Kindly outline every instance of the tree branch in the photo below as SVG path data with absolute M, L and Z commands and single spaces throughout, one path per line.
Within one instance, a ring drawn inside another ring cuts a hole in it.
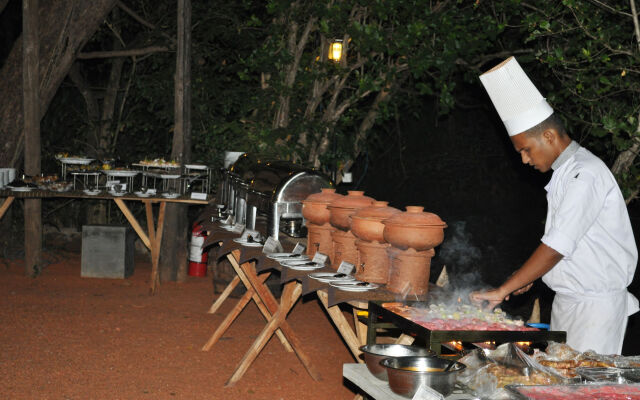
M 126 13 L 131 16 L 131 17 L 142 25 L 152 30 L 157 30 L 157 27 L 153 24 L 147 21 L 130 8 L 120 1 L 117 1 L 116 5 Z M 163 32 L 160 32 L 161 35 L 168 39 L 174 44 L 176 43 L 176 39 L 173 37 Z
M 150 47 L 143 48 L 113 51 L 104 51 L 81 53 L 77 55 L 77 59 L 90 59 L 105 58 L 124 57 L 128 57 L 137 56 L 160 52 L 168 52 L 169 48 L 162 46 L 148 46 Z
M 596 5 L 613 13 L 616 14 L 622 15 L 628 17 L 632 17 L 632 14 L 627 13 L 617 10 L 609 5 L 597 0 L 587 0 L 590 2 Z
M 637 156 L 640 149 L 640 112 L 638 115 L 638 120 L 631 147 L 620 153 L 616 159 L 612 168 L 612 172 L 614 175 L 618 175 L 626 171 L 630 168 Z M 633 15 L 634 31 L 636 37 L 636 41 L 640 48 L 640 31 L 638 15 L 635 5 L 635 0 L 630 0 L 630 7 Z M 634 199 L 639 194 L 637 189 L 628 200 L 627 203 Z
M 517 49 L 515 50 L 507 50 L 489 54 L 484 55 L 476 58 L 468 62 L 465 60 L 460 58 L 456 59 L 455 64 L 460 65 L 464 65 L 470 67 L 471 69 L 478 70 L 487 62 L 497 58 L 502 58 L 513 55 L 524 54 L 529 54 L 535 51 L 532 49 Z

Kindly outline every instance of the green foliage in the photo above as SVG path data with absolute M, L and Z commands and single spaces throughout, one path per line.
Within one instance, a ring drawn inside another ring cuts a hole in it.
M 384 123 L 416 113 L 426 98 L 435 99 L 435 118 L 448 115 L 468 93 L 470 87 L 480 91 L 477 75 L 513 53 L 555 108 L 563 115 L 573 136 L 612 163 L 618 154 L 628 148 L 635 137 L 640 106 L 638 68 L 640 62 L 627 2 L 572 0 L 541 2 L 504 1 L 350 0 L 333 1 L 246 0 L 234 2 L 193 2 L 192 63 L 192 127 L 193 159 L 220 166 L 223 150 L 242 150 L 278 154 L 283 157 L 304 159 L 325 140 L 331 142 L 318 157 L 326 167 L 354 159 L 363 148 L 381 146 L 389 132 Z M 148 156 L 166 157 L 170 151 L 173 120 L 173 77 L 176 55 L 170 51 L 137 58 L 135 68 L 129 59 L 125 64 L 122 87 L 130 78 L 133 82 L 124 106 L 117 147 L 119 157 L 132 161 Z M 109 26 L 117 26 L 125 47 L 139 47 L 156 44 L 174 46 L 168 37 L 175 37 L 175 2 L 142 0 L 133 4 L 137 13 L 157 27 L 153 30 L 143 26 L 122 11 L 109 17 Z M 65 84 L 44 121 L 43 131 L 49 132 L 52 153 L 68 145 L 82 147 L 82 134 L 92 122 L 82 119 L 83 103 L 73 87 Z M 297 44 L 309 20 L 313 22 L 308 40 L 303 46 L 299 64 L 294 68 L 295 80 L 289 85 L 286 80 L 296 56 L 288 47 L 293 27 Z M 330 62 L 320 50 L 335 38 L 343 38 L 348 49 L 346 64 Z M 97 88 L 107 81 L 108 65 L 101 60 L 80 61 Z M 85 51 L 111 50 L 114 33 L 105 25 L 87 45 Z M 357 135 L 363 121 L 373 110 L 375 123 L 359 145 Z M 330 82 L 327 90 L 321 96 L 314 112 L 310 112 L 315 85 Z M 275 125 L 274 120 L 285 100 L 289 99 L 286 125 Z M 620 180 L 631 188 L 639 181 L 633 167 Z M 347 106 L 336 118 L 327 114 L 341 105 Z M 379 103 L 375 97 L 384 89 L 391 94 Z M 346 79 L 343 88 L 336 87 L 339 79 Z M 60 140 L 73 134 L 76 142 Z
M 527 15 L 528 41 L 536 47 L 536 58 L 545 68 L 538 71 L 544 78 L 552 105 L 568 118 L 571 131 L 587 145 L 598 149 L 607 162 L 612 163 L 619 153 L 629 148 L 633 139 L 637 134 L 637 118 L 640 107 L 640 71 L 633 67 L 640 62 L 640 54 L 635 42 L 633 21 L 627 2 L 595 2 L 572 0 L 565 0 L 560 4 L 550 1 Z M 620 176 L 621 183 L 637 187 L 637 178 Z M 627 192 L 633 188 L 626 187 Z

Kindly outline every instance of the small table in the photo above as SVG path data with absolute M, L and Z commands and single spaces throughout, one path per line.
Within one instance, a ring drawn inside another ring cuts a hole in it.
M 18 198 L 68 198 L 113 200 L 131 225 L 145 246 L 150 249 L 152 265 L 150 289 L 150 294 L 155 294 L 159 281 L 158 269 L 163 230 L 166 203 L 169 202 L 193 205 L 209 205 L 214 199 L 196 200 L 188 198 L 182 198 L 170 199 L 162 197 L 152 197 L 142 198 L 134 195 L 112 196 L 108 194 L 101 194 L 93 196 L 76 191 L 64 192 L 55 192 L 44 190 L 34 190 L 26 192 L 17 192 L 9 190 L 0 190 L 0 197 L 6 197 L 0 208 L 0 220 L 14 200 Z M 125 201 L 140 201 L 145 204 L 147 227 L 146 233 L 125 203 Z M 159 207 L 156 227 L 154 223 L 152 203 L 159 203 Z

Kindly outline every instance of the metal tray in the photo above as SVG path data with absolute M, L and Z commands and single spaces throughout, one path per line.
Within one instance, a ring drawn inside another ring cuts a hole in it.
M 640 368 L 625 368 L 603 367 L 579 367 L 575 369 L 577 374 L 587 382 L 603 382 L 626 383 L 640 383 Z
M 506 389 L 518 399 L 538 399 L 561 400 L 573 400 L 578 398 L 587 400 L 592 399 L 594 400 L 606 398 L 617 399 L 635 399 L 640 398 L 640 385 L 634 384 L 625 384 L 605 383 L 603 384 L 578 384 L 556 385 L 535 385 L 529 386 L 511 385 L 507 385 Z

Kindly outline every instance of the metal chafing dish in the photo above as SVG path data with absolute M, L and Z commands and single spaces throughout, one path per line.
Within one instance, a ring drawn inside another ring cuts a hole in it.
M 250 229 L 255 228 L 255 220 L 258 214 L 268 216 L 268 235 L 277 239 L 280 231 L 297 238 L 305 235 L 302 225 L 302 202 L 308 195 L 319 192 L 322 188 L 330 187 L 334 184 L 324 175 L 313 169 L 303 167 L 289 162 L 265 160 L 255 155 L 244 153 L 232 166 L 222 171 L 221 187 L 219 191 L 221 201 L 229 213 L 235 216 L 236 222 L 243 223 Z

